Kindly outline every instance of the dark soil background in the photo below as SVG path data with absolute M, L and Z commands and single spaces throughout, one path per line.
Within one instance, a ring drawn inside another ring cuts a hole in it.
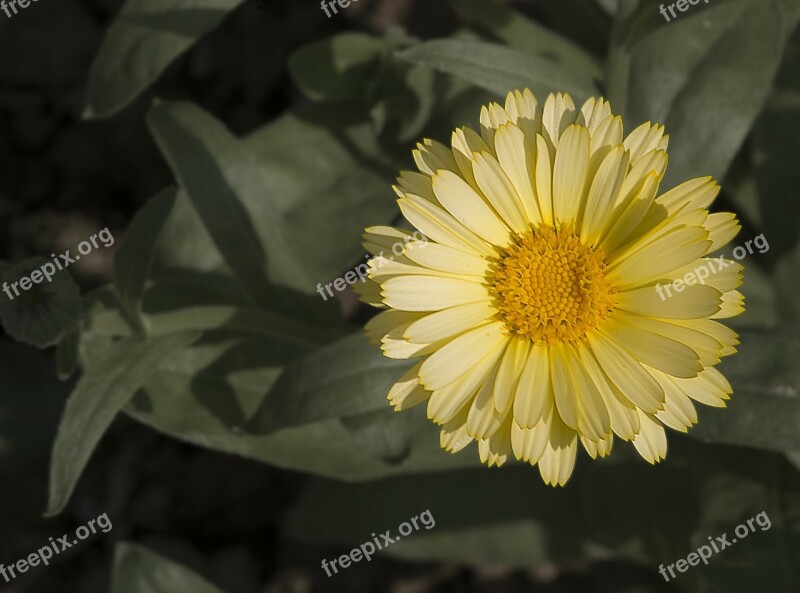
M 385 592 L 403 593 L 448 592 L 632 592 L 657 581 L 657 573 L 615 564 L 569 567 L 550 566 L 527 572 L 503 568 L 418 564 L 378 558 L 328 579 L 320 567 L 321 558 L 332 558 L 350 550 L 295 542 L 283 534 L 283 518 L 309 477 L 195 448 L 163 437 L 125 417 L 119 417 L 93 457 L 66 512 L 53 520 L 41 517 L 46 505 L 49 449 L 69 385 L 57 385 L 52 351 L 41 355 L 4 337 L 0 341 L 0 561 L 7 566 L 105 512 L 114 526 L 108 534 L 99 533 L 55 558 L 49 567 L 37 566 L 9 584 L 0 579 L 0 593 L 108 592 L 114 543 L 123 540 L 143 544 L 198 571 L 228 593 Z M 341 30 L 358 29 L 379 33 L 400 24 L 419 37 L 442 36 L 460 25 L 444 0 L 362 0 L 328 20 L 315 0 L 249 0 L 169 70 L 154 87 L 124 112 L 108 120 L 85 121 L 81 118 L 90 63 L 121 0 L 40 0 L 10 19 L 0 12 L 0 259 L 11 261 L 65 250 L 106 225 L 119 238 L 136 209 L 173 180 L 144 124 L 144 114 L 153 96 L 194 101 L 226 123 L 235 134 L 246 134 L 302 99 L 289 80 L 284 64 L 293 49 Z M 81 261 L 70 269 L 84 290 L 109 281 L 113 247 Z M 24 390 L 25 406 L 9 405 L 8 389 Z

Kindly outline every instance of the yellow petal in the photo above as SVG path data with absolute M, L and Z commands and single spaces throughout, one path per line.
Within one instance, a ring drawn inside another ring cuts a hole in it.
M 410 195 L 403 199 L 398 200 L 398 204 L 404 216 L 410 223 L 436 242 L 471 254 L 490 255 L 496 255 L 496 250 L 471 231 L 462 225 L 446 211 L 419 197 Z
M 531 428 L 538 424 L 550 411 L 553 405 L 553 389 L 550 377 L 550 367 L 548 346 L 535 342 L 530 349 L 527 359 L 518 383 L 514 399 L 513 410 L 515 421 L 523 428 Z
M 664 394 L 663 390 L 651 375 L 629 354 L 606 336 L 597 330 L 587 336 L 593 353 L 605 374 L 616 386 L 625 398 L 639 408 L 651 413 L 663 408 Z
M 495 135 L 496 151 L 499 163 L 510 179 L 522 203 L 528 224 L 538 225 L 543 221 L 534 189 L 533 173 L 535 169 L 535 160 L 536 148 L 534 143 L 535 136 L 526 137 L 522 129 L 510 123 L 500 127 Z
M 475 159 L 473 163 L 473 171 L 478 186 L 493 208 L 497 212 L 508 227 L 518 234 L 526 232 L 529 227 L 522 201 L 511 181 L 495 158 L 485 153 L 475 154 Z
M 590 130 L 592 134 L 591 150 L 592 155 L 605 147 L 618 145 L 622 143 L 623 139 L 623 124 L 620 116 L 609 116 L 598 124 L 594 130 Z
M 740 343 L 736 332 L 718 322 L 708 319 L 701 318 L 699 319 L 679 319 L 671 320 L 671 323 L 697 331 L 706 334 L 721 344 L 722 348 L 719 352 L 719 356 L 728 356 L 736 352 L 736 346 Z
M 415 312 L 410 312 L 395 310 L 388 310 L 380 313 L 371 318 L 365 325 L 365 331 L 370 341 L 374 345 L 379 345 L 382 338 L 392 330 L 399 326 L 405 326 L 416 320 L 421 318 L 422 314 Z
M 608 227 L 607 233 L 601 241 L 600 246 L 607 254 L 611 254 L 631 238 L 632 234 L 654 202 L 661 178 L 657 172 L 649 172 L 635 188 L 629 199 L 622 202 L 613 212 L 611 216 L 613 222 Z M 625 194 L 625 180 L 619 194 Z
M 624 440 L 631 440 L 639 430 L 639 423 L 637 409 L 628 399 L 623 396 L 619 390 L 608 378 L 603 371 L 590 348 L 580 348 L 581 361 L 587 373 L 597 388 L 608 411 L 612 431 Z
M 581 442 L 587 452 L 592 459 L 596 459 L 599 455 L 600 459 L 610 454 L 613 446 L 613 434 L 608 434 L 602 439 L 595 442 L 583 436 L 580 437 Z
M 402 335 L 411 342 L 420 343 L 428 343 L 449 338 L 481 325 L 497 312 L 491 302 L 487 300 L 470 303 L 442 310 L 425 316 L 410 324 Z
M 612 115 L 611 108 L 609 102 L 602 99 L 598 99 L 591 97 L 583 104 L 575 122 L 586 127 L 591 135 L 596 131 L 599 125 Z
M 493 394 L 496 408 L 499 413 L 505 414 L 511 407 L 520 377 L 525 366 L 531 346 L 531 341 L 523 337 L 514 337 L 510 342 L 505 352 L 495 381 Z
M 587 199 L 587 203 L 581 226 L 581 238 L 584 243 L 596 246 L 610 221 L 608 215 L 619 192 L 628 167 L 628 156 L 621 145 L 617 145 L 610 150 L 601 163 L 591 184 Z
M 466 421 L 469 408 L 465 406 L 456 416 L 442 426 L 440 433 L 440 446 L 447 451 L 451 453 L 456 453 L 462 450 L 474 440 L 472 437 L 467 434 L 466 425 Z
M 716 364 L 720 361 L 720 355 L 723 348 L 723 344 L 707 332 L 666 320 L 661 320 L 639 315 L 631 314 L 620 310 L 616 312 L 615 318 L 623 323 L 637 327 L 648 332 L 659 334 L 685 345 L 697 354 L 700 363 L 704 366 Z
M 557 224 L 561 225 L 569 223 L 574 225 L 577 221 L 586 197 L 587 187 L 587 180 L 590 152 L 590 137 L 587 129 L 576 125 L 569 125 L 564 132 L 560 140 L 554 163 L 553 182 L 553 196 L 554 216 Z
M 557 413 L 552 414 L 552 422 L 545 450 L 538 464 L 541 476 L 545 483 L 553 486 L 566 484 L 570 477 L 574 468 L 577 446 L 577 433 L 562 422 Z
M 467 431 L 469 435 L 479 439 L 487 439 L 497 431 L 505 418 L 505 414 L 498 412 L 494 404 L 493 389 L 499 365 L 499 360 L 479 389 L 470 407 L 467 422 Z
M 433 178 L 433 189 L 438 199 L 449 213 L 465 227 L 486 241 L 494 245 L 505 246 L 510 242 L 509 230 L 486 202 L 463 178 L 449 171 L 442 171 Z
M 711 316 L 712 319 L 721 319 L 734 317 L 739 315 L 744 312 L 744 304 L 745 298 L 743 294 L 738 291 L 734 290 L 722 294 L 720 309 L 718 312 Z
M 712 253 L 723 247 L 731 241 L 738 233 L 741 229 L 735 214 L 727 212 L 714 213 L 709 215 L 704 226 L 709 234 L 709 239 L 712 243 L 709 247 L 707 253 Z
M 698 417 L 695 409 L 689 398 L 683 390 L 679 388 L 669 375 L 651 368 L 650 372 L 661 385 L 665 392 L 666 397 L 664 410 L 657 412 L 656 416 L 663 424 L 681 432 L 687 432 L 690 427 L 697 423 Z
M 466 406 L 472 401 L 478 389 L 486 379 L 487 375 L 499 358 L 503 351 L 501 345 L 484 357 L 455 381 L 442 389 L 434 390 L 428 402 L 427 412 L 428 418 L 441 425 L 450 421 Z
M 576 396 L 578 407 L 578 430 L 581 434 L 594 441 L 600 440 L 611 431 L 610 416 L 601 394 L 581 361 L 579 350 L 586 348 L 581 344 L 566 344 L 565 349 L 567 367 Z
M 729 396 L 729 392 L 727 393 L 716 384 L 710 377 L 707 369 L 697 377 L 692 379 L 685 379 L 673 378 L 674 383 L 689 397 L 705 405 L 712 407 L 722 408 L 726 407 Z M 708 368 L 714 371 L 713 367 Z
M 652 464 L 657 463 L 666 457 L 667 449 L 667 443 L 666 434 L 663 427 L 659 421 L 652 415 L 639 410 L 639 414 L 641 427 L 640 433 L 633 439 L 633 443 L 636 449 L 643 458 Z
M 511 121 L 510 117 L 506 110 L 494 101 L 487 106 L 482 107 L 480 117 L 481 135 L 487 145 L 493 148 L 494 144 L 494 133 L 501 125 Z
M 430 390 L 442 389 L 457 379 L 484 358 L 494 353 L 497 349 L 505 346 L 509 339 L 505 334 L 503 324 L 499 322 L 493 322 L 467 332 L 451 341 L 434 353 L 424 362 L 420 371 L 420 376 L 423 386 Z
M 401 199 L 407 194 L 411 194 L 419 196 L 425 199 L 438 204 L 432 189 L 432 185 L 431 176 L 412 171 L 402 171 L 397 180 L 396 192 Z
M 420 385 L 418 374 L 421 362 L 411 367 L 390 389 L 387 398 L 396 411 L 406 410 L 423 402 L 427 401 L 430 396 L 430 392 L 426 390 Z
M 467 254 L 455 248 L 430 242 L 422 246 L 408 250 L 405 254 L 407 258 L 413 262 L 430 269 L 458 275 L 464 275 L 484 277 L 489 270 L 489 261 L 476 255 Z
M 553 225 L 554 221 L 553 216 L 552 173 L 552 163 L 549 149 L 545 140 L 541 134 L 537 134 L 536 139 L 535 172 L 534 176 L 537 201 L 544 225 Z
M 680 293 L 672 289 L 668 292 L 666 286 L 649 286 L 621 292 L 615 296 L 616 305 L 621 309 L 641 315 L 667 319 L 693 319 L 706 318 L 719 312 L 722 294 L 711 286 L 694 285 L 696 286 L 684 286 Z
M 380 346 L 384 355 L 389 358 L 401 360 L 405 360 L 426 355 L 435 351 L 442 343 L 435 343 L 426 344 L 418 343 L 412 343 L 403 337 L 403 333 L 410 324 L 411 320 L 403 324 L 392 328 L 381 338 Z
M 379 284 L 369 279 L 364 283 L 357 283 L 353 285 L 354 292 L 359 295 L 359 300 L 374 307 L 385 309 L 386 306 L 383 302 L 383 297 L 381 294 L 381 288 Z
M 578 416 L 577 389 L 570 375 L 567 357 L 565 350 L 566 346 L 560 342 L 554 342 L 550 347 L 550 374 L 553 386 L 554 399 L 558 413 L 565 424 L 573 429 L 578 429 Z
M 518 425 L 516 421 L 512 421 L 511 430 L 511 439 L 512 449 L 516 458 L 534 465 L 538 462 L 545 450 L 549 438 L 550 424 L 543 420 L 532 428 L 523 428 Z
M 470 185 L 476 186 L 475 178 L 473 172 L 473 167 L 474 153 L 487 152 L 491 152 L 491 148 L 487 145 L 480 136 L 468 127 L 465 127 L 454 130 L 451 141 L 453 149 L 453 154 L 461 174 Z
M 670 272 L 697 260 L 706 253 L 709 244 L 706 231 L 698 226 L 679 229 L 657 240 L 622 260 L 611 263 L 608 268 L 607 277 L 620 289 L 632 288 L 653 282 L 666 277 L 674 277 Z
M 719 185 L 710 177 L 700 177 L 682 183 L 665 193 L 656 200 L 657 203 L 667 209 L 668 213 L 673 213 L 683 208 L 690 210 L 699 208 L 707 209 L 711 204 L 719 193 L 720 189 Z
M 625 147 L 630 153 L 632 163 L 644 155 L 650 152 L 659 150 L 666 151 L 667 147 L 667 138 L 664 134 L 664 127 L 658 124 L 652 125 L 649 121 L 634 129 L 626 138 L 624 142 Z
M 488 300 L 490 296 L 485 286 L 479 283 L 456 279 L 433 276 L 412 275 L 391 278 L 382 283 L 382 294 L 386 305 L 393 308 L 408 311 L 436 311 L 463 304 Z
M 567 94 L 558 93 L 557 95 L 550 94 L 546 100 L 543 108 L 542 121 L 543 134 L 551 148 L 557 147 L 562 133 L 569 125 L 574 123 L 577 115 L 575 107 L 571 97 Z
M 415 162 L 420 170 L 427 175 L 434 175 L 437 171 L 442 170 L 459 171 L 451 151 L 447 147 L 440 143 L 426 138 L 423 142 L 417 145 L 417 149 L 412 152 Z
M 507 461 L 509 456 L 512 452 L 511 439 L 511 418 L 510 414 L 497 431 L 487 439 L 478 441 L 480 458 L 482 462 L 487 464 L 488 467 L 500 467 Z
M 603 331 L 607 335 L 630 354 L 636 360 L 674 376 L 686 378 L 695 377 L 703 368 L 697 353 L 688 346 L 633 322 L 631 317 L 619 316 L 606 321 L 603 325 Z
M 541 132 L 542 120 L 541 110 L 535 97 L 531 91 L 527 88 L 521 92 L 518 90 L 508 93 L 505 104 L 505 109 L 509 116 L 511 121 L 519 127 L 529 139 L 533 139 L 536 134 Z M 495 145 L 498 141 L 495 137 Z M 501 124 L 498 129 L 503 127 Z

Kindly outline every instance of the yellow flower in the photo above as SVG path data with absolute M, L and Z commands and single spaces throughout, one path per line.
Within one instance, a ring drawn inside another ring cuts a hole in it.
M 736 351 L 737 334 L 717 321 L 743 312 L 743 297 L 736 289 L 741 283 L 741 264 L 707 256 L 729 242 L 740 228 L 733 214 L 707 212 L 720 187 L 710 178 L 692 179 L 658 196 L 667 161 L 664 126 L 643 124 L 623 139 L 623 123 L 605 100 L 590 99 L 578 110 L 569 95 L 550 95 L 542 107 L 527 89 L 508 94 L 504 108 L 495 103 L 481 109 L 481 134 L 465 127 L 452 133 L 452 149 L 427 139 L 413 153 L 419 172 L 402 172 L 395 188 L 403 216 L 429 239 L 422 243 L 405 231 L 383 226 L 366 229 L 366 248 L 373 254 L 368 281 L 360 291 L 362 300 L 385 310 L 368 322 L 366 332 L 388 358 L 420 360 L 389 390 L 388 401 L 399 411 L 427 401 L 427 416 L 441 427 L 441 447 L 456 453 L 476 439 L 482 462 L 500 466 L 511 456 L 538 466 L 545 483 L 565 485 L 573 470 L 579 440 L 592 459 L 610 454 L 614 434 L 627 441 L 651 464 L 665 458 L 667 447 L 664 425 L 685 433 L 698 419 L 692 401 L 723 408 L 733 390 L 714 365 Z

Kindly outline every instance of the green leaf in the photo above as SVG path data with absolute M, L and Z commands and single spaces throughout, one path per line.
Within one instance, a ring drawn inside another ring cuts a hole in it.
M 64 335 L 58 343 L 56 353 L 57 371 L 57 375 L 60 380 L 64 381 L 70 378 L 77 367 L 78 361 L 78 352 L 80 340 L 80 329 L 77 323 L 75 326 Z
M 148 283 L 143 300 L 143 311 L 149 315 L 171 312 L 179 309 L 208 306 L 230 306 L 248 308 L 250 304 L 247 296 L 228 274 L 177 269 L 169 269 L 163 271 L 158 279 Z M 112 308 L 117 308 L 118 301 L 115 300 Z
M 690 11 L 669 23 L 664 20 L 650 1 L 626 0 L 617 15 L 608 64 L 608 96 L 615 111 L 622 113 L 628 131 L 644 121 L 662 122 L 670 136 L 670 163 L 664 183 L 665 189 L 687 179 L 707 175 L 722 179 L 763 106 L 771 87 L 788 32 L 794 27 L 795 22 L 784 22 L 776 8 L 776 0 L 721 0 L 692 7 Z
M 373 455 L 390 463 L 398 463 L 407 457 L 410 452 L 413 430 L 412 415 L 394 411 L 388 407 L 384 409 L 348 417 L 341 420 L 345 427 L 351 432 L 363 449 Z
M 296 537 L 317 542 L 358 545 L 371 539 L 370 534 L 388 531 L 391 538 L 399 534 L 399 526 L 427 510 L 435 523 L 429 520 L 378 553 L 422 560 L 525 567 L 552 564 L 584 564 L 591 560 L 632 561 L 644 568 L 657 583 L 659 566 L 686 556 L 712 536 L 731 531 L 739 524 L 763 510 L 788 533 L 798 523 L 796 511 L 800 496 L 797 475 L 774 455 L 738 448 L 705 445 L 678 437 L 667 461 L 653 467 L 638 458 L 618 462 L 619 450 L 606 460 L 591 461 L 583 454 L 567 487 L 555 489 L 543 484 L 536 468 L 521 464 L 492 471 L 485 468 L 427 475 L 403 476 L 358 485 L 319 479 L 290 512 L 289 529 Z M 765 545 L 773 552 L 771 561 L 747 567 L 739 555 L 730 563 L 748 571 L 750 578 L 759 573 L 799 574 L 793 555 L 781 553 L 779 537 L 768 542 L 769 533 L 755 533 L 735 550 L 745 557 L 753 555 L 754 546 Z M 707 567 L 700 567 L 681 577 L 687 591 L 717 591 L 707 586 Z M 726 550 L 713 563 L 732 557 L 733 552 Z M 363 505 L 364 500 L 381 500 L 380 505 Z M 746 592 L 745 586 L 718 590 Z M 662 590 L 674 591 L 675 582 Z M 630 443 L 619 446 L 632 450 Z M 788 586 L 777 590 L 794 591 Z
M 742 332 L 740 350 L 737 354 L 724 360 L 720 369 L 735 390 L 726 410 L 720 410 L 697 406 L 701 415 L 699 424 L 689 431 L 689 435 L 705 441 L 753 447 L 777 451 L 800 451 L 800 433 L 796 430 L 800 423 L 800 368 L 797 364 L 800 354 L 800 330 L 790 327 L 780 331 L 762 331 L 748 330 Z
M 148 116 L 151 128 L 219 251 L 247 291 L 264 306 L 296 310 L 299 304 L 270 283 L 311 295 L 318 290 L 318 284 L 331 279 L 364 257 L 359 238 L 364 226 L 389 221 L 396 211 L 385 175 L 370 171 L 380 153 L 375 144 L 364 137 L 371 133 L 366 123 L 357 131 L 351 130 L 352 119 L 342 115 L 340 105 L 315 109 L 302 116 L 290 114 L 243 143 L 230 135 L 218 121 L 191 104 L 158 103 Z M 347 152 L 347 148 L 358 149 L 363 146 L 368 165 Z M 325 126 L 337 117 L 341 127 L 335 134 Z
M 419 528 L 379 552 L 406 558 L 473 563 L 477 565 L 496 564 L 530 567 L 553 561 L 562 562 L 582 559 L 587 534 L 579 487 L 554 489 L 543 484 L 537 470 L 528 466 L 519 465 L 492 471 L 485 468 L 427 475 L 405 476 L 361 484 L 349 484 L 321 479 L 291 511 L 289 526 L 292 533 L 305 539 L 327 543 L 359 544 L 370 540 L 370 534 L 391 531 L 390 537 L 397 537 L 400 525 L 428 510 L 433 521 L 418 522 Z M 364 500 L 380 500 L 382 504 L 364 505 Z
M 770 275 L 760 266 L 763 262 L 745 261 L 744 283 L 738 290 L 745 296 L 745 311 L 740 316 L 726 320 L 728 325 L 735 329 L 756 328 L 774 328 L 780 326 L 782 319 L 778 314 L 778 310 L 776 306 L 777 296 L 774 282 Z M 732 251 L 729 246 L 722 251 L 727 254 Z M 753 257 L 766 257 L 756 252 Z M 736 240 L 736 243 L 743 244 L 744 240 Z
M 787 216 L 787 212 L 792 212 L 796 207 L 796 190 L 800 185 L 800 169 L 795 164 L 795 155 L 800 149 L 800 98 L 800 31 L 796 31 L 788 44 L 775 86 L 765 109 L 756 124 L 753 135 L 753 151 L 758 189 L 761 197 L 760 206 L 764 220 L 763 228 L 770 240 L 775 251 L 780 254 L 791 251 L 798 243 L 800 235 L 800 222 L 797 216 Z
M 219 589 L 189 569 L 160 555 L 154 553 L 143 547 L 123 542 L 118 544 L 115 549 L 111 593 L 118 593 L 222 593 Z
M 153 373 L 163 358 L 191 344 L 200 335 L 194 331 L 151 340 L 145 342 L 129 339 L 118 342 L 109 347 L 103 357 L 85 371 L 68 401 L 60 423 L 53 450 L 50 475 L 50 489 L 47 516 L 52 516 L 62 512 L 93 450 L 117 414 Z
M 724 197 L 730 198 L 740 219 L 746 221 L 746 225 L 759 229 L 763 229 L 763 216 L 761 212 L 759 191 L 750 146 L 745 146 L 735 158 L 724 181 Z
M 161 232 L 161 239 L 156 248 L 156 259 L 154 267 L 154 275 L 164 270 L 167 275 L 172 276 L 176 270 L 191 271 L 203 273 L 216 272 L 231 277 L 231 271 L 225 264 L 224 259 L 204 225 L 185 189 L 181 187 L 177 194 L 175 204 Z M 228 278 L 228 283 L 234 285 L 239 284 Z M 244 290 L 237 286 L 240 293 Z
M 479 87 L 504 96 L 507 92 L 528 87 L 538 96 L 545 97 L 549 92 L 570 92 L 577 101 L 582 101 L 599 92 L 591 78 L 578 72 L 573 72 L 548 59 L 516 51 L 499 45 L 475 41 L 448 39 L 440 39 L 413 46 L 399 53 L 398 57 L 409 62 L 429 67 L 464 79 Z
M 150 328 L 150 335 L 157 336 L 168 335 L 175 332 L 221 330 L 278 338 L 297 344 L 307 346 L 318 346 L 340 337 L 344 329 L 320 327 L 276 313 L 252 308 L 225 306 L 197 306 L 145 316 L 145 320 Z M 93 314 L 89 326 L 93 331 L 116 336 L 129 336 L 133 333 L 124 318 L 118 311 L 111 309 Z
M 798 298 L 800 291 L 800 243 L 793 251 L 782 258 L 776 268 L 775 274 L 777 298 L 777 314 L 783 322 L 797 325 L 800 324 L 800 302 Z
M 431 118 L 437 98 L 436 72 L 426 67 L 413 65 L 394 59 L 384 61 L 378 74 L 372 82 L 374 87 L 371 93 L 371 99 L 374 103 L 370 110 L 370 116 L 375 125 L 375 131 L 391 145 L 400 146 L 417 139 Z
M 21 342 L 42 348 L 56 344 L 62 337 L 74 327 L 81 315 L 81 303 L 80 290 L 67 270 L 58 270 L 53 261 L 42 257 L 35 257 L 21 262 L 15 266 L 6 268 L 0 279 L 4 292 L 0 297 L 0 319 L 5 330 L 11 337 Z M 26 291 L 22 285 L 23 282 L 30 285 Z
M 412 364 L 408 361 L 393 360 L 384 356 L 378 348 L 369 343 L 363 333 L 358 332 L 290 364 L 273 387 L 255 416 L 250 428 L 257 433 L 266 434 L 284 428 L 312 423 L 332 418 L 339 418 L 386 408 L 388 404 L 386 399 L 389 389 Z
M 255 303 L 268 307 L 275 304 L 277 296 L 267 277 L 267 255 L 253 225 L 252 218 L 239 194 L 260 191 L 255 178 L 241 179 L 240 170 L 256 170 L 254 159 L 215 119 L 191 104 L 157 102 L 148 113 L 148 125 L 177 178 L 186 189 L 194 207 L 226 261 Z M 279 241 L 285 236 L 285 230 L 273 227 Z M 280 258 L 278 265 L 291 265 L 292 259 Z
M 285 273 L 277 268 L 270 270 L 271 280 L 305 293 L 317 293 L 317 284 L 331 281 L 364 260 L 365 252 L 361 244 L 363 228 L 379 224 L 388 224 L 399 215 L 390 181 L 401 167 L 377 145 L 373 127 L 360 104 L 317 104 L 301 111 L 291 112 L 246 139 L 243 144 L 257 157 L 261 171 L 261 190 L 257 199 L 250 200 L 257 226 L 265 222 L 268 216 L 277 214 L 290 243 L 279 243 L 265 227 L 260 229 L 262 240 L 267 241 L 268 253 L 294 251 L 296 262 L 285 267 Z M 271 202 L 263 199 L 264 193 L 272 197 Z
M 591 1 L 577 0 L 560 0 L 556 2 L 549 0 L 529 0 L 530 8 L 541 20 L 554 30 L 572 40 L 596 55 L 605 55 L 611 33 L 611 20 L 606 12 L 595 3 Z
M 477 452 L 473 450 L 460 455 L 447 454 L 439 447 L 439 429 L 426 418 L 425 406 L 419 406 L 407 412 L 412 430 L 410 453 L 399 463 L 389 463 L 366 449 L 340 419 L 332 419 L 281 430 L 266 436 L 242 432 L 241 427 L 251 420 L 280 374 L 282 367 L 297 356 L 290 344 L 274 340 L 239 343 L 240 339 L 219 343 L 199 344 L 167 357 L 125 411 L 135 419 L 175 438 L 200 446 L 245 457 L 279 467 L 346 480 L 369 480 L 402 473 L 442 471 L 462 467 L 475 467 L 478 463 Z M 84 351 L 87 355 L 86 365 L 91 368 L 107 347 L 104 336 L 90 333 L 84 335 Z M 384 392 L 374 396 L 385 401 Z
M 597 4 L 605 11 L 609 14 L 614 15 L 617 11 L 619 7 L 620 0 L 597 0 Z
M 161 192 L 146 204 L 137 214 L 129 226 L 115 254 L 114 267 L 114 286 L 122 309 L 140 335 L 146 334 L 146 328 L 141 317 L 142 303 L 146 284 L 155 255 L 157 243 L 163 227 L 174 205 L 176 197 L 176 190 L 171 188 Z
M 300 48 L 289 59 L 289 71 L 298 87 L 313 101 L 350 101 L 354 104 L 340 109 L 353 109 L 361 113 L 368 111 L 375 126 L 375 133 L 387 138 L 387 145 L 395 145 L 416 139 L 429 119 L 435 101 L 434 74 L 432 70 L 392 59 L 393 49 L 407 46 L 417 41 L 400 30 L 390 30 L 383 39 L 360 33 L 344 33 Z
M 194 0 L 128 0 L 107 32 L 102 45 L 91 68 L 85 117 L 107 117 L 124 108 L 152 83 L 179 56 L 188 49 L 202 36 L 217 26 L 228 13 L 241 4 L 243 0 L 203 0 L 202 4 Z
M 499 4 L 494 0 L 452 0 L 453 4 L 467 19 L 472 24 L 480 30 L 485 31 L 500 40 L 508 44 L 511 48 L 549 58 L 566 68 L 576 72 L 580 72 L 594 79 L 601 78 L 602 72 L 598 61 L 592 56 L 571 41 L 504 5 Z
M 297 86 L 312 100 L 339 101 L 349 99 L 360 99 L 364 98 L 368 84 L 376 69 L 385 43 L 379 38 L 361 33 L 344 33 L 324 40 L 309 44 L 295 51 L 290 57 L 288 63 L 289 72 Z
M 144 308 L 147 314 L 175 313 L 177 309 L 190 309 L 207 306 L 216 307 L 220 305 L 237 307 L 248 314 L 251 308 L 246 297 L 229 275 L 209 273 L 197 273 L 185 270 L 164 271 L 161 279 L 151 282 L 145 295 Z M 264 323 L 256 323 L 256 333 L 269 328 L 265 323 L 274 319 L 277 331 L 295 332 L 298 339 L 317 344 L 323 344 L 344 335 L 342 328 L 344 322 L 341 309 L 336 301 L 330 300 L 322 301 L 317 293 L 313 296 L 297 293 L 288 289 L 284 291 L 293 302 L 294 306 L 305 313 L 302 319 L 291 317 L 284 311 L 253 311 L 256 320 L 262 319 Z M 241 331 L 250 332 L 244 324 L 245 318 L 236 315 L 236 320 L 241 319 Z M 217 312 L 211 311 L 212 317 L 216 319 Z

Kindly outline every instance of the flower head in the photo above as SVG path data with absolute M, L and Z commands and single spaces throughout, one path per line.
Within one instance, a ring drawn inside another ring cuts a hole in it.
M 391 389 L 387 398 L 397 411 L 427 401 L 428 417 L 441 427 L 441 447 L 456 453 L 475 439 L 482 462 L 500 466 L 511 456 L 538 466 L 545 483 L 564 485 L 572 473 L 579 441 L 592 459 L 610 453 L 614 435 L 632 444 L 652 464 L 666 457 L 665 426 L 685 432 L 698 421 L 693 401 L 722 408 L 733 390 L 714 365 L 735 351 L 738 335 L 716 320 L 742 313 L 741 264 L 707 256 L 729 242 L 740 229 L 733 214 L 707 212 L 720 187 L 710 178 L 693 179 L 659 195 L 667 163 L 667 138 L 661 125 L 643 124 L 624 138 L 622 121 L 604 100 L 590 99 L 578 110 L 569 95 L 550 95 L 542 107 L 530 91 L 509 93 L 504 108 L 494 103 L 481 110 L 481 134 L 465 127 L 452 133 L 452 149 L 427 139 L 413 153 L 420 172 L 402 172 L 395 187 L 403 216 L 429 239 L 423 245 L 405 231 L 383 226 L 366 229 L 366 246 L 373 255 L 368 282 L 361 289 L 362 299 L 383 310 L 366 325 L 367 333 L 389 358 L 420 359 Z M 383 256 L 398 240 L 406 243 L 401 256 Z M 675 283 L 692 275 L 696 282 Z

